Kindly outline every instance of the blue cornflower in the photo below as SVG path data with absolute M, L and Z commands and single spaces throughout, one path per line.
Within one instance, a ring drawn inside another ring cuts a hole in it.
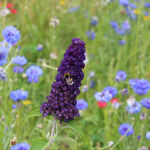
M 5 47 L 3 43 L 1 43 L 0 46 L 0 66 L 2 66 L 7 63 L 7 59 L 9 51 L 9 49 Z
M 14 68 L 13 66 L 13 72 L 18 73 L 19 73 L 19 74 L 24 72 L 24 71 L 23 67 L 19 66 L 15 66 Z
M 88 103 L 83 99 L 79 99 L 81 100 L 77 100 L 77 104 L 76 105 L 77 109 L 82 110 L 86 109 L 88 107 Z
M 26 74 L 28 78 L 28 82 L 32 82 L 37 83 L 39 81 L 39 77 L 42 76 L 43 72 L 43 70 L 38 66 L 33 65 L 29 66 L 30 67 L 26 70 Z
M 17 108 L 16 104 L 12 104 L 12 108 L 15 109 Z
M 90 19 L 90 21 L 92 26 L 96 26 L 98 23 L 98 17 L 94 16 Z
M 127 44 L 126 43 L 126 41 L 124 40 L 120 40 L 118 43 L 118 44 L 123 45 Z
M 129 7 L 132 9 L 136 9 L 137 7 L 137 5 L 133 3 L 129 3 Z
M 0 81 L 7 81 L 7 76 L 5 71 L 0 67 Z
M 42 51 L 43 49 L 43 45 L 42 44 L 38 44 L 36 49 L 39 51 Z
M 25 56 L 17 56 L 12 59 L 12 64 L 15 64 L 23 66 L 24 65 L 27 63 L 27 58 L 26 60 Z
M 118 28 L 118 23 L 115 21 L 110 21 L 110 23 L 111 27 L 115 29 Z
M 138 102 L 136 102 L 132 105 L 128 105 L 126 108 L 127 112 L 133 114 L 140 112 L 141 108 L 141 104 Z
M 150 139 L 150 132 L 149 130 L 146 134 L 146 137 L 149 141 Z
M 124 6 L 128 6 L 129 4 L 129 0 L 119 0 L 119 4 Z
M 20 31 L 16 28 L 12 26 L 7 26 L 7 28 L 6 26 L 2 32 L 3 35 L 5 40 L 8 42 L 6 43 L 13 44 L 11 45 L 15 44 L 20 40 L 21 36 Z
M 90 88 L 94 88 L 95 86 L 95 82 L 91 80 L 90 83 Z
M 30 145 L 26 143 L 19 143 L 15 145 L 13 146 L 12 146 L 10 150 L 29 150 L 30 149 Z
M 115 87 L 111 87 L 109 86 L 105 88 L 104 88 L 103 92 L 104 94 L 108 94 L 111 95 L 112 98 L 116 96 L 117 94 L 118 93 L 116 88 Z
M 131 27 L 128 20 L 127 20 L 123 22 L 122 25 L 122 29 L 125 30 L 126 33 Z
M 145 108 L 150 109 L 150 98 L 145 98 L 141 100 L 141 103 Z
M 133 10 L 132 10 L 127 7 L 126 6 L 126 10 L 125 8 L 127 14 L 129 17 L 130 18 L 133 20 L 136 20 L 137 17 Z
M 90 40 L 91 40 L 95 39 L 95 33 L 91 31 L 87 31 L 87 35 Z
M 123 22 L 120 29 L 120 26 L 119 28 L 117 24 L 116 28 L 115 26 L 113 27 L 116 33 L 123 36 L 124 35 L 127 33 L 128 33 L 129 29 L 131 28 L 128 20 L 127 20 Z
M 131 86 L 131 87 L 135 93 L 140 94 L 138 95 L 143 95 L 147 94 L 150 89 L 150 85 L 149 81 L 148 81 L 144 79 L 131 79 L 130 78 L 129 83 Z
M 97 101 L 106 102 L 110 101 L 112 99 L 112 95 L 108 92 L 103 93 L 105 92 L 96 92 L 94 96 L 95 96 L 95 98 Z
M 68 10 L 68 12 L 73 13 L 79 10 L 80 6 L 75 6 L 77 7 L 73 7 Z
M 150 2 L 145 2 L 144 5 L 144 7 L 149 8 L 150 8 Z
M 115 79 L 117 82 L 124 81 L 126 79 L 127 75 L 128 74 L 124 73 L 126 72 L 121 70 L 117 72 Z
M 119 128 L 119 132 L 122 136 L 126 134 L 126 136 L 132 135 L 134 132 L 133 128 L 130 124 L 126 123 L 122 123 L 124 124 L 121 124 Z
M 145 16 L 149 16 L 149 12 L 145 11 L 144 14 Z
M 21 100 L 25 100 L 28 96 L 28 92 L 27 91 L 17 90 L 13 90 L 15 91 L 11 91 L 10 96 L 10 98 L 16 102 Z
M 117 27 L 119 28 L 115 28 L 115 32 L 118 34 L 123 36 L 124 34 L 125 36 L 125 32 L 126 33 L 124 29 Z

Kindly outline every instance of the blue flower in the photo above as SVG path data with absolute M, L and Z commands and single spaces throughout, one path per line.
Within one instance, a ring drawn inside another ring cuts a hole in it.
M 150 8 L 150 2 L 145 2 L 144 5 L 144 7 L 149 8 Z
M 13 90 L 15 91 L 11 91 L 10 96 L 10 98 L 16 102 L 21 100 L 25 100 L 28 96 L 28 92 L 27 91 L 17 90 Z
M 118 44 L 123 45 L 127 44 L 126 43 L 126 41 L 124 40 L 120 40 L 118 43 Z
M 7 76 L 5 71 L 0 67 L 0 81 L 7 81 Z
M 127 14 L 129 17 L 130 18 L 133 20 L 136 20 L 137 17 L 133 10 L 132 10 L 127 7 L 126 6 L 126 10 L 125 8 Z
M 80 6 L 75 6 L 77 7 L 73 7 L 68 10 L 68 12 L 73 13 L 79 10 Z
M 124 81 L 126 79 L 127 75 L 125 72 L 126 71 L 121 71 L 121 70 L 117 72 L 115 79 L 117 82 Z
M 13 72 L 18 73 L 19 73 L 19 74 L 24 72 L 24 71 L 23 67 L 19 66 L 15 66 L 14 68 L 13 66 Z
M 9 49 L 5 47 L 3 43 L 1 43 L 0 46 L 0 66 L 2 66 L 7 63 L 7 59 L 9 51 Z
M 110 101 L 112 99 L 112 95 L 110 94 L 108 93 L 110 92 L 104 92 L 106 93 L 102 92 L 96 92 L 94 96 L 95 96 L 95 98 L 97 101 L 106 102 Z
M 12 104 L 12 108 L 15 109 L 17 108 L 16 104 Z
M 132 9 L 136 9 L 137 7 L 137 5 L 133 3 L 129 3 L 129 7 Z
M 150 98 L 145 98 L 141 100 L 141 103 L 145 108 L 150 109 Z
M 88 107 L 88 103 L 83 99 L 79 99 L 81 100 L 77 100 L 77 104 L 76 105 L 77 109 L 82 110 L 86 109 Z
M 130 78 L 129 83 L 131 86 L 131 87 L 135 93 L 140 94 L 138 95 L 143 95 L 147 94 L 150 89 L 150 85 L 149 81 L 148 81 L 144 79 L 131 79 Z
M 120 125 L 119 129 L 119 133 L 123 136 L 124 135 L 128 136 L 133 134 L 134 132 L 133 128 L 130 124 L 126 123 L 124 123 Z
M 125 32 L 126 33 L 124 29 L 119 28 L 115 28 L 115 32 L 118 34 L 123 36 L 124 34 L 125 36 Z
M 43 45 L 42 44 L 38 44 L 37 46 L 37 50 L 40 51 L 44 50 L 43 49 Z
M 12 59 L 12 64 L 15 64 L 23 66 L 24 65 L 27 63 L 27 58 L 26 60 L 25 56 L 17 56 Z
M 103 92 L 104 94 L 108 94 L 111 95 L 112 98 L 116 96 L 117 94 L 118 93 L 116 88 L 115 87 L 111 87 L 109 86 L 105 88 L 104 88 Z
M 132 105 L 128 105 L 126 108 L 127 112 L 133 114 L 140 112 L 141 108 L 141 104 L 138 102 L 136 102 Z
M 3 35 L 5 40 L 8 42 L 6 43 L 13 44 L 11 45 L 15 44 L 20 40 L 21 36 L 20 31 L 16 28 L 12 26 L 7 26 L 7 28 L 6 26 L 2 32 Z
M 150 132 L 149 130 L 146 134 L 146 137 L 149 141 L 150 139 Z
M 96 26 L 98 23 L 98 17 L 94 16 L 90 19 L 90 21 L 92 26 Z
M 145 16 L 149 16 L 149 12 L 145 11 L 144 14 Z
M 95 39 L 95 33 L 91 31 L 87 31 L 87 35 L 90 40 L 91 40 Z
M 43 72 L 43 70 L 38 66 L 32 65 L 26 70 L 26 74 L 28 78 L 28 82 L 32 82 L 37 83 L 39 81 L 39 77 L 42 76 Z
M 110 21 L 110 23 L 111 27 L 115 29 L 118 28 L 118 23 L 115 21 Z
M 123 22 L 122 25 L 122 29 L 125 30 L 126 33 L 131 27 L 128 20 L 127 20 Z
M 29 150 L 30 149 L 30 145 L 26 143 L 19 143 L 15 145 L 13 146 L 12 146 L 10 150 Z
M 128 6 L 129 4 L 129 0 L 119 0 L 119 4 L 124 6 Z
M 90 83 L 90 88 L 94 88 L 95 86 L 95 82 L 91 80 Z

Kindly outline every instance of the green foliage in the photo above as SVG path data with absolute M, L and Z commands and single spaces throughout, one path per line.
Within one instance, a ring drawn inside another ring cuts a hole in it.
M 24 55 L 28 60 L 28 64 L 24 66 L 25 71 L 31 64 L 38 65 L 43 69 L 44 73 L 37 84 L 29 84 L 24 74 L 15 74 L 12 70 L 14 66 L 12 63 L 7 70 L 8 82 L 0 82 L 0 149 L 7 150 L 10 148 L 10 141 L 13 137 L 17 137 L 17 143 L 26 142 L 31 145 L 31 150 L 45 150 L 48 146 L 49 140 L 48 138 L 51 132 L 52 122 L 52 116 L 44 118 L 40 113 L 40 106 L 45 101 L 51 89 L 51 85 L 55 80 L 56 70 L 46 67 L 42 67 L 45 62 L 47 66 L 58 67 L 63 57 L 65 51 L 71 42 L 71 39 L 77 37 L 82 39 L 86 44 L 86 49 L 88 61 L 84 70 L 85 75 L 80 90 L 85 85 L 90 86 L 90 80 L 95 81 L 95 88 L 89 88 L 88 92 L 82 92 L 76 99 L 85 99 L 88 103 L 88 108 L 80 112 L 81 116 L 73 121 L 61 125 L 57 124 L 56 132 L 54 138 L 54 143 L 50 145 L 52 150 L 80 150 L 95 149 L 99 150 L 108 145 L 109 140 L 116 142 L 120 137 L 118 129 L 121 123 L 130 123 L 133 116 L 135 119 L 134 128 L 135 132 L 133 136 L 126 137 L 114 148 L 117 150 L 134 150 L 144 146 L 149 147 L 149 142 L 145 137 L 146 132 L 150 130 L 150 111 L 142 107 L 142 112 L 148 115 L 144 120 L 140 120 L 140 113 L 136 114 L 128 114 L 126 111 L 126 101 L 130 95 L 134 95 L 138 101 L 145 97 L 150 97 L 150 92 L 145 96 L 138 96 L 133 92 L 127 81 L 132 78 L 144 78 L 150 81 L 150 60 L 149 56 L 150 52 L 150 25 L 149 21 L 144 20 L 144 16 L 143 11 L 150 11 L 144 8 L 144 0 L 140 4 L 132 0 L 129 2 L 137 4 L 140 13 L 136 16 L 138 20 L 134 21 L 128 18 L 127 14 L 123 14 L 124 7 L 118 4 L 118 0 L 104 5 L 105 0 L 84 0 L 70 1 L 64 0 L 65 4 L 61 6 L 60 1 L 50 0 L 10 0 L 18 11 L 18 14 L 10 14 L 4 17 L 0 17 L 0 31 L 6 26 L 11 25 L 15 26 L 20 30 L 22 37 L 18 45 L 14 45 L 9 53 L 8 62 L 10 62 L 11 58 L 17 55 Z M 107 86 L 115 86 L 119 91 L 124 88 L 129 88 L 129 95 L 124 97 L 118 92 L 117 97 L 121 104 L 120 109 L 114 109 L 110 103 L 104 108 L 99 108 L 94 97 L 95 91 L 100 91 Z M 32 103 L 28 105 L 24 105 L 22 101 L 19 104 L 19 108 L 14 110 L 12 108 L 13 101 L 9 97 L 10 92 L 17 89 L 27 90 L 29 94 L 28 98 Z M 110 26 L 109 23 L 112 20 L 116 20 L 120 26 L 124 20 L 129 20 L 131 27 L 130 34 L 122 36 L 117 35 Z M 128 76 L 124 82 L 116 83 L 115 78 L 117 70 L 124 70 Z M 90 17 L 97 16 L 99 20 L 98 25 L 94 27 L 90 25 Z M 49 25 L 51 19 L 56 17 L 61 22 L 56 28 Z M 91 41 L 86 35 L 87 30 L 93 30 L 96 34 L 96 38 Z M 76 12 L 70 14 L 67 9 L 80 5 L 80 9 Z M 127 40 L 124 46 L 117 44 L 120 39 Z M 43 51 L 37 51 L 37 44 L 43 44 Z M 88 76 L 90 71 L 94 71 L 95 75 L 91 80 Z M 50 58 L 51 53 L 57 54 L 57 59 Z M 141 135 L 141 140 L 137 140 L 137 135 Z M 22 46 L 20 51 L 16 50 L 18 46 Z M 0 42 L 4 39 L 0 36 Z M 9 2 L 5 0 L 3 3 Z

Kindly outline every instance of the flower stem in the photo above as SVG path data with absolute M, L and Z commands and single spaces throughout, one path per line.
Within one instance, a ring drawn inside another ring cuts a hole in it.
M 49 143 L 48 150 L 50 149 L 50 145 L 54 142 L 54 138 L 56 125 L 56 120 L 54 116 L 54 121 L 53 122 L 50 136 L 49 141 Z

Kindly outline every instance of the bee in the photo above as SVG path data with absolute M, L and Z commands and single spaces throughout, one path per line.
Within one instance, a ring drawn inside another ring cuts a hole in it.
M 68 85 L 73 85 L 73 79 L 72 79 L 70 74 L 68 73 L 67 72 L 64 76 L 65 79 Z
M 13 137 L 10 141 L 10 146 L 13 146 L 17 144 L 17 141 L 15 136 L 14 139 Z

